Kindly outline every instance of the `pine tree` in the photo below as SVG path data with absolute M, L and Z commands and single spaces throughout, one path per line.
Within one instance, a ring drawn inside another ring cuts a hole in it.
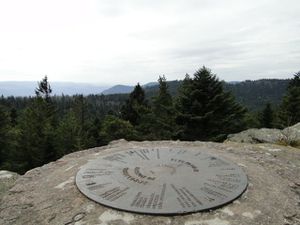
M 261 121 L 261 127 L 268 128 L 273 128 L 274 117 L 274 113 L 270 103 L 267 103 L 263 111 L 262 110 Z
M 48 81 L 48 77 L 46 75 L 42 80 L 41 82 L 38 82 L 38 86 L 35 90 L 35 92 L 37 97 L 41 97 L 45 99 L 48 103 L 51 99 L 50 96 L 52 92 L 51 86 L 50 85 Z
M 76 94 L 74 103 L 72 109 L 72 110 L 74 113 L 76 119 L 77 120 L 73 122 L 76 122 L 78 126 L 78 133 L 79 135 L 77 141 L 76 148 L 77 150 L 81 149 L 85 149 L 89 144 L 88 135 L 87 131 L 89 126 L 88 122 L 87 107 L 88 106 L 86 100 L 83 96 L 84 95 L 77 95 Z
M 20 137 L 23 148 L 22 147 L 24 161 L 28 163 L 24 166 L 26 170 L 38 166 L 42 165 L 57 158 L 57 153 L 54 142 L 55 142 L 55 136 L 56 114 L 55 107 L 51 100 L 50 95 L 52 91 L 48 82 L 47 77 L 45 77 L 39 84 L 39 86 L 36 90 L 36 96 L 30 106 L 25 109 L 20 121 L 21 137 Z
M 9 115 L 8 114 L 4 107 L 0 105 L 0 168 L 6 159 L 7 161 L 7 155 L 9 150 L 8 145 L 9 147 L 9 135 L 8 135 L 10 127 Z
M 71 111 L 65 115 L 60 122 L 57 129 L 56 130 L 56 141 L 55 141 L 58 157 L 62 157 L 63 155 L 67 154 L 76 150 L 80 150 L 81 148 L 82 147 L 78 148 L 78 147 L 82 141 L 81 138 L 81 131 L 80 124 L 74 112 L 72 111 Z
M 24 146 L 21 146 L 19 139 L 20 135 L 20 131 L 16 125 L 16 124 L 12 123 L 10 118 L 9 115 L 9 111 L 13 111 L 10 109 L 6 109 L 4 106 L 3 108 L 0 104 L 0 169 L 10 170 L 11 171 L 15 171 L 19 173 L 23 173 L 24 172 L 23 167 L 24 162 L 24 158 L 22 154 L 20 154 L 20 150 Z
M 146 104 L 145 99 L 145 93 L 143 89 L 140 85 L 139 82 L 135 87 L 133 91 L 130 93 L 129 100 L 133 102 L 133 101 L 140 105 L 144 105 Z
M 90 141 L 89 142 L 90 146 L 88 147 L 93 147 L 100 146 L 106 144 L 101 138 L 99 132 L 100 129 L 102 125 L 102 122 L 97 116 L 93 121 L 88 129 L 88 136 Z
M 159 91 L 157 95 L 153 99 L 153 111 L 152 115 L 153 117 L 149 124 L 151 130 L 150 132 L 156 137 L 153 139 L 158 139 L 162 140 L 167 139 L 171 139 L 173 136 L 176 127 L 175 120 L 175 110 L 173 106 L 172 96 L 170 94 L 168 90 L 168 87 L 167 82 L 165 76 L 160 76 L 158 80 L 159 86 Z
M 147 111 L 147 104 L 145 98 L 145 94 L 143 89 L 140 85 L 139 82 L 135 87 L 133 91 L 130 93 L 129 98 L 124 105 L 121 110 L 121 115 L 122 119 L 129 121 L 134 126 L 139 124 L 140 123 L 141 115 Z
M 154 97 L 153 103 L 154 107 L 154 111 L 156 115 L 168 113 L 165 107 L 169 107 L 172 106 L 172 97 L 168 91 L 168 87 L 165 76 L 163 74 L 162 78 L 160 75 L 158 80 L 159 86 L 159 88 L 158 95 Z
M 295 74 L 293 79 L 290 82 L 288 87 L 287 92 L 283 99 L 280 107 L 280 111 L 279 116 L 283 127 L 293 125 L 299 122 L 300 122 L 300 71 Z
M 17 124 L 17 120 L 18 116 L 17 111 L 15 108 L 12 108 L 10 111 L 10 118 L 11 124 L 14 128 Z
M 300 71 L 294 74 L 294 78 L 290 81 L 288 87 L 289 89 L 295 87 L 300 87 Z
M 205 67 L 203 67 L 194 73 L 194 78 L 190 78 L 187 74 L 183 82 L 177 102 L 177 108 L 179 112 L 179 115 L 176 120 L 179 125 L 181 125 L 181 129 L 179 132 L 178 137 L 185 140 L 223 140 L 228 134 L 240 131 L 244 126 L 243 118 L 246 111 L 245 109 L 235 102 L 233 97 L 229 92 L 224 92 L 222 84 L 210 70 Z

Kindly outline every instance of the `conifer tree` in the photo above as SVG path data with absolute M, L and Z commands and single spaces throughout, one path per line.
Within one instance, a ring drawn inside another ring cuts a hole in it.
M 78 147 L 82 141 L 81 140 L 81 134 L 80 136 L 81 131 L 80 124 L 73 111 L 71 111 L 65 115 L 60 122 L 56 130 L 56 146 L 58 157 L 62 157 L 63 155 L 67 154 L 76 150 L 80 150 L 81 148 L 78 149 Z
M 8 136 L 10 125 L 9 127 L 10 122 L 9 120 L 9 116 L 7 112 L 4 107 L 0 105 L 0 168 L 1 166 L 7 158 L 8 151 L 9 151 L 8 147 L 9 143 L 9 136 Z
M 228 134 L 240 131 L 244 126 L 243 118 L 246 111 L 243 107 L 236 103 L 232 95 L 228 92 L 224 92 L 222 84 L 210 70 L 205 67 L 203 67 L 195 73 L 193 78 L 190 78 L 187 74 L 184 80 L 182 86 L 176 105 L 179 112 L 179 115 L 176 120 L 181 127 L 177 137 L 186 140 L 223 140 Z
M 17 124 L 17 116 L 18 118 L 17 110 L 14 108 L 13 107 L 10 111 L 10 118 L 11 124 L 14 128 Z
M 151 122 L 150 127 L 152 130 L 151 132 L 155 135 L 155 139 L 171 139 L 173 136 L 175 129 L 176 126 L 175 121 L 175 110 L 173 106 L 172 96 L 170 94 L 168 90 L 168 87 L 166 79 L 164 75 L 159 77 L 158 81 L 159 85 L 159 90 L 157 95 L 153 99 L 153 112 L 152 116 L 154 117 Z
M 41 80 L 43 81 L 38 82 L 38 86 L 35 90 L 36 95 L 37 97 L 41 97 L 45 99 L 48 103 L 51 99 L 50 96 L 52 92 L 51 86 L 50 85 L 48 81 L 48 77 L 46 76 Z
M 20 149 L 24 146 L 20 146 L 20 143 L 19 138 L 20 134 L 19 130 L 16 126 L 11 120 L 9 116 L 9 111 L 11 111 L 10 109 L 6 109 L 6 108 L 0 105 L 0 168 L 7 170 L 14 171 L 21 173 L 23 172 L 24 156 L 23 158 L 21 153 L 20 155 Z
M 273 128 L 274 113 L 270 103 L 267 103 L 263 111 L 262 110 L 261 121 L 261 127 L 268 128 Z
M 78 150 L 86 148 L 89 144 L 89 140 L 87 131 L 89 126 L 88 122 L 87 113 L 87 108 L 88 106 L 86 100 L 82 94 L 81 95 L 77 95 L 74 97 L 75 99 L 72 109 L 73 112 L 76 119 L 75 123 L 78 128 L 78 135 L 79 135 L 77 139 L 76 149 Z
M 106 144 L 101 138 L 99 132 L 100 129 L 102 125 L 102 121 L 97 117 L 95 117 L 92 122 L 89 128 L 88 129 L 88 136 L 90 141 L 89 142 L 90 146 L 88 147 L 93 147 L 100 146 Z
M 54 144 L 55 138 L 55 125 L 56 121 L 55 108 L 53 103 L 52 103 L 50 95 L 52 91 L 48 82 L 47 77 L 45 77 L 39 84 L 36 90 L 36 96 L 30 106 L 25 109 L 21 119 L 20 127 L 21 131 L 21 139 L 23 155 L 27 164 L 24 166 L 26 170 L 34 167 L 42 165 L 57 158 L 57 154 L 56 149 Z
M 141 114 L 145 113 L 147 110 L 147 104 L 145 98 L 145 94 L 143 89 L 140 85 L 139 82 L 135 87 L 133 91 L 130 93 L 129 98 L 124 105 L 121 110 L 121 115 L 122 119 L 129 121 L 134 126 L 139 124 L 141 118 Z
M 140 105 L 144 105 L 146 104 L 145 99 L 145 93 L 143 89 L 140 85 L 139 82 L 135 87 L 133 91 L 130 93 L 129 100 L 133 102 L 135 102 Z
M 287 92 L 283 99 L 282 103 L 280 107 L 280 111 L 279 115 L 281 123 L 283 127 L 288 126 L 290 126 L 300 122 L 300 71 L 295 74 L 293 79 L 290 82 L 288 87 Z
M 172 97 L 168 91 L 168 87 L 165 76 L 163 75 L 164 76 L 159 76 L 158 82 L 159 84 L 159 88 L 158 95 L 154 97 L 153 103 L 154 107 L 155 114 L 157 115 L 167 113 L 167 111 L 165 107 L 169 107 L 172 106 Z
M 289 89 L 295 87 L 300 87 L 300 71 L 296 73 L 295 73 L 293 78 L 289 83 L 288 87 Z

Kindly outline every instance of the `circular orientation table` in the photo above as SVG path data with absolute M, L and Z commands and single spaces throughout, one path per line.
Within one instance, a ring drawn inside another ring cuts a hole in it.
M 147 148 L 143 149 L 129 149 L 113 153 L 107 153 L 85 164 L 78 172 L 76 176 L 76 184 L 79 190 L 89 198 L 103 205 L 117 209 L 133 212 L 147 214 L 157 214 L 162 215 L 181 214 L 201 211 L 216 208 L 232 201 L 241 195 L 247 189 L 247 177 L 240 167 L 230 161 L 195 150 L 183 149 L 159 148 Z

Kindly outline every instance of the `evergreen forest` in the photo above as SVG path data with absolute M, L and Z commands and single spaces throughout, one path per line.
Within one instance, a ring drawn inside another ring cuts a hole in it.
M 187 74 L 182 81 L 176 81 L 168 82 L 165 76 L 158 76 L 158 86 L 151 87 L 144 89 L 138 82 L 131 94 L 96 95 L 52 96 L 51 83 L 46 76 L 38 83 L 33 97 L 0 97 L 0 169 L 10 170 L 22 174 L 31 169 L 55 160 L 71 152 L 108 144 L 112 140 L 121 139 L 142 141 L 151 140 L 221 141 L 225 140 L 228 134 L 239 132 L 248 128 L 283 128 L 300 122 L 300 72 L 291 75 L 291 79 L 282 81 L 261 80 L 259 84 L 255 81 L 249 81 L 233 84 L 223 82 L 208 68 L 202 67 L 191 76 Z

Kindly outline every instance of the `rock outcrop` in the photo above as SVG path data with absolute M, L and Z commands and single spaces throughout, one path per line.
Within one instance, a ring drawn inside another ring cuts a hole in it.
M 230 141 L 244 143 L 270 143 L 282 145 L 289 145 L 300 148 L 300 123 L 297 124 L 293 126 L 289 127 L 288 127 L 282 130 L 276 129 L 270 129 L 266 128 L 258 129 L 249 129 L 236 134 L 229 135 L 226 141 Z
M 158 142 L 128 142 L 121 140 L 104 147 L 90 149 L 70 154 L 56 161 L 30 171 L 19 178 L 11 189 L 7 191 L 0 201 L 0 225 L 15 224 L 62 224 L 85 225 L 89 224 L 108 225 L 224 225 L 293 225 L 300 224 L 300 152 L 297 148 L 271 144 L 253 144 L 229 142 L 225 143 L 164 141 Z M 215 210 L 178 216 L 150 216 L 119 211 L 105 207 L 90 200 L 80 193 L 74 182 L 74 177 L 81 166 L 100 155 L 123 150 L 129 148 L 167 147 L 180 147 L 197 151 L 203 151 L 232 161 L 239 165 L 247 174 L 249 183 L 247 190 L 240 198 L 229 204 Z
M 20 175 L 17 175 L 19 174 L 4 170 L 0 170 L 0 200 L 4 194 L 15 184 L 15 182 Z

